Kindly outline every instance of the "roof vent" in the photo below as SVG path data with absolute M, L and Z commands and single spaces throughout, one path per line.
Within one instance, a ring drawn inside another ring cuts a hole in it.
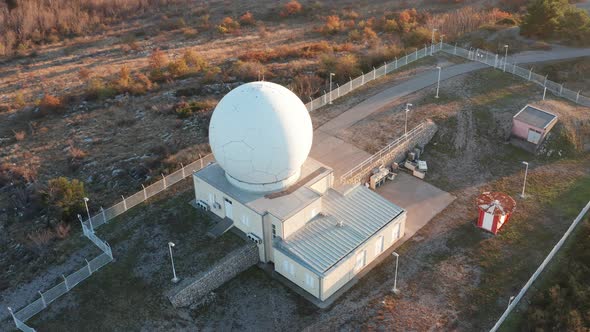
M 344 225 L 342 220 L 338 220 L 336 225 L 339 227 L 343 227 Z

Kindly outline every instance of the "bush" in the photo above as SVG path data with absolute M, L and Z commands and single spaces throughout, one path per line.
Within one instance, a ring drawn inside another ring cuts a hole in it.
M 46 187 L 42 193 L 44 203 L 50 212 L 55 216 L 60 218 L 64 221 L 69 222 L 76 220 L 76 214 L 82 213 L 84 210 L 84 204 L 83 200 L 86 195 L 83 182 L 76 179 L 70 179 L 63 177 L 51 179 L 47 182 Z
M 289 3 L 285 4 L 280 14 L 281 17 L 288 17 L 297 15 L 301 13 L 303 9 L 302 5 L 297 1 L 295 0 L 291 0 Z
M 320 77 L 316 75 L 300 75 L 295 76 L 291 84 L 291 88 L 294 93 L 299 96 L 302 100 L 306 100 L 310 97 L 312 97 L 319 93 L 325 85 L 325 80 Z
M 252 26 L 256 24 L 256 21 L 251 13 L 249 11 L 245 13 L 239 18 L 239 23 L 243 26 Z
M 432 38 L 431 31 L 424 27 L 419 27 L 414 30 L 408 33 L 403 36 L 403 40 L 406 47 L 413 47 L 420 48 L 426 44 L 430 43 Z
M 117 90 L 111 87 L 105 85 L 104 81 L 101 78 L 95 77 L 91 78 L 87 84 L 86 91 L 86 97 L 91 100 L 98 99 L 106 99 L 114 96 L 117 94 Z
M 26 101 L 24 95 L 21 91 L 18 91 L 15 95 L 14 102 L 14 106 L 16 106 L 16 108 L 21 108 L 25 106 L 26 105 Z
M 395 45 L 387 47 L 382 47 L 372 50 L 367 54 L 361 58 L 361 67 L 364 71 L 368 71 L 373 69 L 373 67 L 378 67 L 382 66 L 385 62 L 389 62 L 400 56 L 403 51 Z
M 181 58 L 176 60 L 169 63 L 168 66 L 168 70 L 172 77 L 176 78 L 181 77 L 189 73 L 189 68 L 187 64 L 183 58 Z
M 336 79 L 340 81 L 345 81 L 358 76 L 362 73 L 359 64 L 358 59 L 356 56 L 348 54 L 340 57 L 336 57 L 332 55 L 326 55 L 321 58 L 320 69 L 324 75 L 328 76 L 330 72 L 336 74 Z
M 205 69 L 208 65 L 206 60 L 194 50 L 192 49 L 188 49 L 184 51 L 183 58 L 185 62 L 185 63 L 197 72 L 199 72 Z
M 217 101 L 209 99 L 201 101 L 181 102 L 175 105 L 174 111 L 179 118 L 186 118 L 191 116 L 199 112 L 206 112 L 211 111 L 216 107 Z
M 399 31 L 400 28 L 396 20 L 394 19 L 385 19 L 383 23 L 382 30 L 389 33 L 397 31 Z
M 226 33 L 231 33 L 236 32 L 238 31 L 240 27 L 240 23 L 234 20 L 230 17 L 225 17 L 222 21 L 217 27 L 218 32 L 225 34 Z
M 243 81 L 250 81 L 261 80 L 267 73 L 265 66 L 259 62 L 251 61 L 244 61 L 238 60 L 233 64 L 231 69 L 231 73 L 239 79 Z
M 148 59 L 149 66 L 151 70 L 155 70 L 160 71 L 168 65 L 169 61 L 168 56 L 162 51 L 158 48 L 154 49 L 156 50 L 153 50 Z
M 40 103 L 40 108 L 41 112 L 46 113 L 51 112 L 60 111 L 64 109 L 64 106 L 59 98 L 51 95 L 49 94 L 45 94 Z
M 324 25 L 320 28 L 320 32 L 325 35 L 330 34 L 335 34 L 342 30 L 342 24 L 339 17 L 335 15 L 331 15 L 326 17 Z

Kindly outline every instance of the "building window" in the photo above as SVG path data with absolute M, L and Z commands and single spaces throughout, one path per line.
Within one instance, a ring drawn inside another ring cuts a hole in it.
M 283 269 L 285 272 L 286 273 L 290 274 L 291 276 L 295 276 L 295 273 L 294 264 L 286 260 L 284 260 L 283 263 Z
M 363 251 L 358 254 L 357 253 L 356 260 L 355 270 L 357 270 L 357 271 L 364 267 L 366 263 L 366 252 L 364 249 Z
M 247 215 L 243 215 L 241 221 L 244 226 L 248 226 L 250 225 L 249 221 L 249 217 Z
M 400 236 L 400 223 L 398 223 L 394 225 L 392 231 L 392 242 L 398 240 Z
M 310 273 L 305 273 L 305 284 L 310 288 L 314 288 L 315 286 L 315 280 L 312 275 L 308 274 Z
M 276 236 L 276 225 L 274 224 L 272 224 L 272 237 L 273 239 L 276 238 L 277 234 Z
M 382 236 L 380 236 L 375 243 L 375 256 L 378 256 L 383 251 L 384 237 Z

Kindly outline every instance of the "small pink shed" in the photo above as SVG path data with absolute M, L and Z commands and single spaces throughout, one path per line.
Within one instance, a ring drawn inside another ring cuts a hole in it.
M 523 140 L 537 146 L 541 144 L 548 133 L 557 122 L 557 116 L 553 114 L 527 104 L 523 109 L 516 114 L 513 118 L 512 136 Z

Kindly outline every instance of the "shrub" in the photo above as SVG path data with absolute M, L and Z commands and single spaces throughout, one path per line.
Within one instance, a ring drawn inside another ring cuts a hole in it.
M 342 30 L 342 24 L 339 17 L 335 15 L 331 15 L 326 17 L 324 25 L 320 28 L 320 32 L 323 34 L 335 34 Z
M 174 110 L 178 117 L 185 118 L 189 117 L 198 112 L 202 112 L 211 111 L 216 107 L 217 101 L 210 99 L 201 101 L 181 102 L 175 105 Z
M 21 131 L 23 130 L 19 131 L 12 131 L 14 132 L 14 136 L 16 141 L 21 141 L 25 139 L 26 135 L 25 131 Z
M 218 76 L 221 72 L 220 68 L 216 66 L 209 66 L 205 71 L 205 73 L 203 79 L 203 83 L 211 83 L 216 81 Z
M 418 14 L 416 10 L 417 9 L 406 9 L 399 13 L 398 18 L 398 23 L 400 28 L 402 32 L 408 32 L 417 26 L 417 18 Z
M 234 20 L 230 17 L 225 17 L 222 21 L 217 27 L 218 32 L 225 34 L 226 33 L 232 33 L 238 31 L 240 27 L 240 23 Z
M 95 77 L 90 79 L 87 85 L 86 90 L 86 97 L 89 99 L 104 99 L 112 97 L 116 95 L 117 91 L 113 88 L 105 85 L 104 81 L 101 78 Z
M 291 88 L 293 92 L 297 95 L 303 100 L 307 100 L 307 98 L 314 96 L 319 92 L 320 92 L 326 81 L 320 77 L 316 75 L 300 75 L 295 76 L 291 84 Z
M 59 98 L 51 95 L 49 94 L 45 94 L 40 103 L 40 108 L 41 112 L 50 112 L 59 111 L 64 109 L 64 106 Z
M 303 9 L 302 5 L 297 1 L 296 0 L 292 0 L 285 5 L 280 13 L 281 18 L 282 17 L 288 17 L 297 15 L 301 13 Z
M 239 79 L 245 81 L 250 81 L 259 80 L 263 78 L 267 73 L 265 66 L 259 62 L 251 61 L 244 61 L 238 60 L 233 64 L 231 69 L 231 73 Z
M 158 48 L 154 49 L 156 50 L 153 50 L 148 59 L 150 69 L 160 71 L 168 65 L 169 61 L 168 56 L 162 51 Z
M 363 39 L 366 41 L 371 42 L 379 39 L 376 33 L 369 27 L 365 27 L 363 30 Z
M 348 40 L 352 41 L 353 42 L 357 42 L 361 41 L 363 37 L 361 33 L 358 29 L 353 29 L 355 30 L 351 30 L 348 34 Z
M 337 58 L 331 55 L 327 55 L 322 57 L 320 65 L 320 69 L 326 76 L 330 73 L 336 73 L 336 79 L 342 81 L 346 81 L 350 78 L 353 78 L 361 74 L 361 71 L 357 57 L 350 54 L 348 54 Z
M 194 50 L 192 49 L 186 49 L 183 55 L 183 58 L 186 64 L 191 67 L 196 71 L 199 72 L 205 69 L 208 65 L 206 60 Z
M 239 23 L 244 26 L 252 26 L 256 24 L 256 21 L 253 16 L 251 12 L 247 11 L 249 12 L 244 13 L 239 19 Z
M 16 108 L 21 108 L 25 106 L 26 105 L 26 101 L 24 95 L 21 91 L 18 91 L 15 95 L 14 102 L 14 106 L 15 104 Z
M 86 157 L 87 155 L 87 153 L 81 149 L 79 148 L 77 148 L 72 145 L 70 145 L 68 152 L 71 159 L 76 160 L 80 160 Z
M 383 23 L 383 28 L 382 26 L 383 31 L 391 33 L 392 32 L 399 31 L 400 28 L 396 20 L 394 19 L 385 19 L 385 20 Z
M 189 72 L 189 68 L 187 64 L 183 58 L 181 58 L 176 60 L 169 63 L 168 66 L 168 70 L 173 77 L 177 78 L 185 75 Z
M 68 222 L 74 221 L 76 214 L 83 212 L 84 206 L 83 199 L 86 195 L 83 182 L 76 179 L 70 180 L 64 177 L 60 177 L 58 178 L 50 179 L 47 183 L 46 187 L 42 193 L 44 203 L 51 213 L 65 221 Z
M 85 67 L 82 67 L 78 72 L 78 76 L 81 80 L 85 81 L 85 80 L 89 79 L 92 73 L 93 72 L 89 69 Z
M 395 45 L 392 45 L 388 47 L 380 47 L 376 49 L 369 51 L 366 55 L 361 58 L 361 67 L 364 71 L 368 71 L 373 69 L 373 67 L 379 67 L 385 63 L 393 60 L 401 54 L 402 50 Z
M 425 44 L 431 43 L 431 31 L 424 27 L 419 27 L 414 30 L 408 33 L 403 36 L 403 40 L 406 47 L 414 47 L 421 48 Z

